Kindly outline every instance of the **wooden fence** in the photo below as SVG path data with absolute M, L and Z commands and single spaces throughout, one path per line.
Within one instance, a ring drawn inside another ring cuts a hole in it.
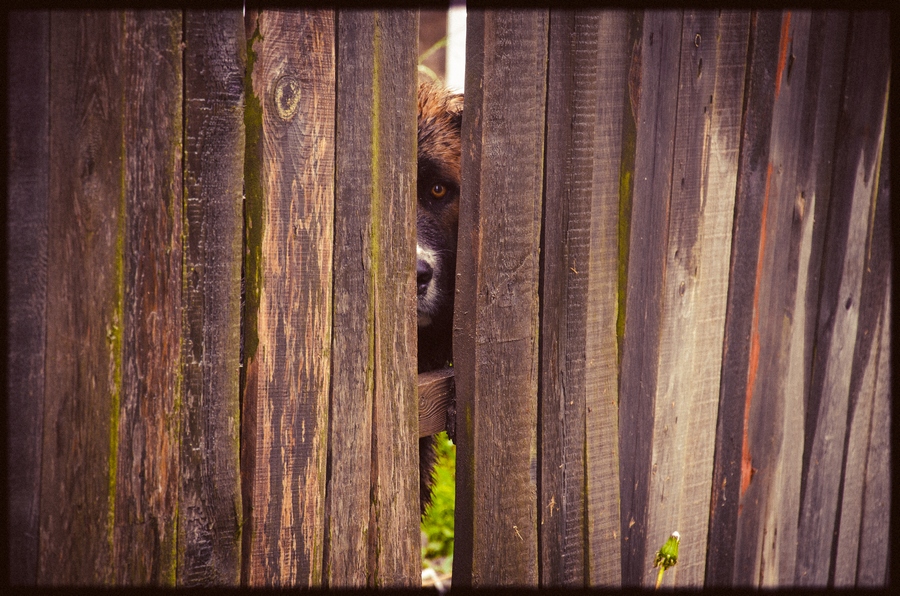
M 888 93 L 890 61 L 886 12 L 660 12 L 486 11 L 469 9 L 455 341 L 457 496 L 454 584 L 652 586 L 654 553 L 674 529 L 681 534 L 679 563 L 663 579 L 666 586 L 884 585 L 889 579 L 890 271 Z M 420 580 L 414 286 L 416 12 L 340 10 L 301 11 L 16 12 L 9 15 L 8 79 L 7 326 L 9 577 L 14 584 L 105 584 L 370 586 L 417 585 Z

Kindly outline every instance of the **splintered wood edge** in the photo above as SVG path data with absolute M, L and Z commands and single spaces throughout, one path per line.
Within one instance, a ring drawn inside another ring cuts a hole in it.
M 455 387 L 454 372 L 452 368 L 438 370 L 418 374 L 419 415 L 419 438 L 437 434 L 447 428 L 447 414 L 448 408 L 455 398 Z

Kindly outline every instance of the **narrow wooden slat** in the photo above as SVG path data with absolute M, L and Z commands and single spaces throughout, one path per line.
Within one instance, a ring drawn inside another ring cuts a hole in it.
M 591 187 L 596 110 L 588 98 L 597 91 L 597 14 L 581 14 L 571 10 L 552 10 L 550 14 L 549 39 L 546 162 L 542 251 L 541 323 L 540 334 L 540 453 L 541 477 L 539 518 L 542 586 L 584 586 L 586 573 L 585 526 L 585 330 L 588 298 L 585 294 L 590 273 Z
M 7 463 L 9 560 L 9 580 L 11 585 L 33 585 L 37 579 L 42 430 L 45 376 L 48 225 L 49 138 L 49 12 L 9 12 L 7 63 L 8 152 L 6 226 L 6 296 L 7 318 L 6 392 Z
M 182 156 L 182 16 L 180 11 L 123 12 L 123 33 L 124 179 L 125 223 L 123 264 L 124 327 L 118 429 L 114 549 L 115 582 L 121 585 L 176 584 L 176 524 L 181 424 L 181 380 Z
M 50 15 L 50 199 L 47 287 L 47 342 L 42 457 L 38 582 L 44 584 L 109 584 L 115 579 L 113 560 L 119 409 L 122 395 L 123 293 L 125 226 L 123 115 L 125 102 L 121 54 L 122 16 L 111 12 L 86 13 L 62 11 Z
M 770 134 L 775 70 L 781 30 L 781 14 L 774 12 L 759 12 L 751 14 L 750 47 L 742 129 L 742 141 L 732 237 L 732 257 L 730 265 L 719 404 L 706 566 L 705 584 L 712 586 L 731 586 L 736 560 L 735 549 L 738 542 L 737 532 L 740 508 L 740 470 L 746 385 L 749 355 L 749 339 L 753 310 L 753 301 Z
M 857 559 L 856 585 L 862 587 L 884 587 L 889 582 L 891 548 L 889 534 L 890 524 L 892 479 L 891 472 L 891 422 L 892 414 L 891 386 L 892 380 L 891 363 L 891 310 L 890 289 L 891 283 L 889 279 L 886 287 L 875 383 L 875 391 L 867 458 L 865 464 L 865 480 Z
M 833 581 L 832 550 L 838 511 L 841 477 L 832 471 L 841 469 L 846 446 L 850 383 L 854 351 L 846 345 L 856 337 L 859 322 L 866 239 L 877 192 L 878 159 L 883 136 L 889 68 L 887 21 L 881 13 L 859 13 L 851 17 L 843 104 L 835 127 L 842 132 L 835 147 L 833 193 L 826 232 L 828 240 L 823 260 L 822 287 L 812 384 L 806 417 L 803 484 L 799 522 L 796 579 L 800 585 L 825 586 Z
M 418 395 L 419 405 L 418 412 L 419 438 L 432 435 L 447 429 L 448 424 L 448 407 L 453 403 L 455 396 L 454 372 L 452 368 L 442 369 L 418 374 Z
M 667 227 L 664 231 L 665 249 L 660 300 L 662 304 L 659 357 L 654 401 L 652 459 L 644 568 L 652 571 L 656 551 L 674 530 L 682 535 L 678 566 L 665 576 L 664 585 L 703 586 L 719 386 L 722 340 L 724 328 L 734 200 L 737 174 L 745 61 L 749 27 L 749 14 L 728 11 L 719 13 L 689 12 L 684 15 L 672 178 Z M 644 586 L 655 585 L 654 572 L 643 577 Z
M 620 584 L 617 431 L 617 357 L 616 326 L 618 204 L 622 109 L 625 85 L 626 43 L 620 32 L 628 27 L 625 13 L 551 11 L 550 24 L 548 113 L 543 241 L 543 270 L 541 332 L 541 585 Z M 604 37 L 614 30 L 615 38 Z
M 681 12 L 647 12 L 643 18 L 642 39 L 634 54 L 639 66 L 629 84 L 630 100 L 635 110 L 636 133 L 633 171 L 626 173 L 634 182 L 630 213 L 626 214 L 630 228 L 625 311 L 624 340 L 621 359 L 619 436 L 620 458 L 622 557 L 622 581 L 627 587 L 645 584 L 651 573 L 644 566 L 647 550 L 658 546 L 646 545 L 654 404 L 662 310 L 663 272 L 661 268 L 665 260 L 665 239 L 671 183 L 676 103 L 670 99 L 677 95 L 682 16 Z
M 249 51 L 248 68 L 252 90 L 246 90 L 247 162 L 245 173 L 247 200 L 247 328 L 245 338 L 247 373 L 243 402 L 244 496 L 243 561 L 242 582 L 251 585 L 320 586 L 322 579 L 328 398 L 330 379 L 334 129 L 334 14 L 328 11 L 266 12 L 259 14 Z
M 178 533 L 178 584 L 184 586 L 209 585 L 237 585 L 240 579 L 241 529 L 242 518 L 240 472 L 240 397 L 239 392 L 241 269 L 243 227 L 242 200 L 244 175 L 244 72 L 246 57 L 243 20 L 240 11 L 185 12 L 184 133 L 184 272 L 183 357 L 184 413 L 181 453 Z
M 457 377 L 457 461 L 464 462 L 457 477 L 457 506 L 454 560 L 454 585 L 536 585 L 538 581 L 537 514 L 537 384 L 539 319 L 538 277 L 546 75 L 548 12 L 538 11 L 472 11 L 467 24 L 467 93 L 463 127 L 463 170 L 454 343 L 454 365 Z
M 866 270 L 867 278 L 864 282 L 863 297 L 866 302 L 877 304 L 881 298 L 883 311 L 880 315 L 881 335 L 873 341 L 870 352 L 878 350 L 871 424 L 868 438 L 865 468 L 864 491 L 860 498 L 862 502 L 857 555 L 856 585 L 862 587 L 884 587 L 889 580 L 889 537 L 892 481 L 891 468 L 891 402 L 893 375 L 890 368 L 892 347 L 891 342 L 893 321 L 891 315 L 892 267 L 890 234 L 892 216 L 888 213 L 890 202 L 890 134 L 890 114 L 885 128 L 886 134 L 883 141 L 877 204 L 872 224 L 872 231 L 867 257 L 870 262 Z M 872 329 L 872 309 L 868 308 L 862 317 L 861 332 Z
M 594 132 L 590 257 L 587 312 L 585 326 L 585 440 L 587 507 L 586 517 L 587 581 L 590 586 L 617 587 L 621 586 L 621 554 L 618 411 L 618 365 L 619 339 L 617 335 L 619 252 L 620 174 L 624 148 L 625 93 L 630 52 L 627 32 L 633 17 L 625 12 L 602 11 L 597 24 L 597 43 L 596 128 Z
M 335 277 L 334 376 L 332 394 L 327 533 L 325 558 L 326 580 L 329 586 L 420 586 L 420 564 L 418 507 L 418 412 L 416 395 L 414 262 L 415 180 L 415 83 L 418 16 L 414 11 L 397 11 L 342 11 L 338 13 L 337 177 L 335 223 Z
M 793 78 L 801 78 L 805 70 L 803 106 L 787 114 L 779 107 L 781 134 L 772 149 L 773 158 L 788 156 L 794 168 L 793 179 L 778 172 L 784 167 L 774 166 L 772 187 L 781 189 L 790 212 L 790 240 L 773 250 L 787 254 L 786 268 L 771 274 L 771 278 L 786 286 L 784 309 L 792 315 L 780 327 L 776 326 L 769 350 L 780 367 L 765 372 L 764 379 L 769 388 L 763 391 L 776 399 L 760 405 L 760 412 L 783 412 L 780 421 L 762 420 L 758 427 L 762 443 L 775 432 L 780 438 L 780 446 L 771 463 L 759 462 L 774 471 L 766 498 L 754 498 L 751 492 L 745 508 L 748 520 L 759 511 L 766 511 L 761 527 L 746 532 L 747 537 L 756 532 L 759 555 L 746 556 L 757 563 L 744 567 L 743 582 L 775 587 L 793 584 L 797 547 L 797 520 L 800 498 L 803 438 L 798 429 L 803 428 L 806 397 L 809 387 L 819 290 L 818 284 L 827 209 L 830 193 L 831 161 L 836 131 L 834 126 L 839 100 L 839 86 L 834 83 L 842 77 L 847 21 L 847 14 L 814 12 L 810 16 L 807 46 L 800 42 L 797 49 L 805 49 L 806 64 L 796 64 L 803 54 L 798 51 L 794 59 Z M 781 306 L 775 302 L 773 307 L 761 307 L 762 316 Z M 785 87 L 800 87 L 788 78 Z M 777 150 L 777 142 L 786 142 L 787 147 Z M 797 14 L 793 20 L 801 21 L 803 14 Z

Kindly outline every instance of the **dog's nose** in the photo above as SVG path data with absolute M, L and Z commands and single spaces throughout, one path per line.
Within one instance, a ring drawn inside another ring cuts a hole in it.
M 417 259 L 417 295 L 422 296 L 426 294 L 429 283 L 433 276 L 433 270 L 432 266 L 422 259 Z

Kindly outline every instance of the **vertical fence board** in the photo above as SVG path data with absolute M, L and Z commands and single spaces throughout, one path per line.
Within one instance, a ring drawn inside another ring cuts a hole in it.
M 8 31 L 7 127 L 8 141 L 6 230 L 7 337 L 6 388 L 7 462 L 9 560 L 9 577 L 11 585 L 33 585 L 37 579 L 42 430 L 45 376 L 48 225 L 49 127 L 49 12 L 11 12 L 7 21 Z
M 837 112 L 846 38 L 847 15 L 838 13 L 813 12 L 810 18 L 806 63 L 795 69 L 794 77 L 801 77 L 805 68 L 804 108 L 782 120 L 781 127 L 794 128 L 797 141 L 780 154 L 795 157 L 794 182 L 783 183 L 784 175 L 773 173 L 774 187 L 781 186 L 787 194 L 783 200 L 792 203 L 790 240 L 787 251 L 782 247 L 775 249 L 788 254 L 787 269 L 772 276 L 783 279 L 787 287 L 784 305 L 786 315 L 781 331 L 776 357 L 782 368 L 766 371 L 765 377 L 778 380 L 770 393 L 777 394 L 783 412 L 777 433 L 780 437 L 780 446 L 773 465 L 773 482 L 767 496 L 765 520 L 761 530 L 759 568 L 748 569 L 746 577 L 763 586 L 793 585 L 797 546 L 797 526 L 802 468 L 802 434 L 796 431 L 804 426 L 805 403 L 809 385 L 819 291 L 818 286 L 824 238 L 823 233 L 830 193 L 831 159 L 835 135 L 834 123 Z M 762 424 L 763 432 L 771 435 L 772 429 Z M 785 86 L 793 85 L 788 77 Z M 773 310 L 764 307 L 763 313 Z
M 867 502 L 873 512 L 888 512 L 885 489 L 871 476 L 870 459 L 875 470 L 881 469 L 879 455 L 871 449 L 884 439 L 878 435 L 881 422 L 872 417 L 886 381 L 882 375 L 887 374 L 881 367 L 882 352 L 889 350 L 889 334 L 890 320 L 887 316 L 888 284 L 891 256 L 889 199 L 888 144 L 889 138 L 884 136 L 878 167 L 877 195 L 874 200 L 865 247 L 865 265 L 862 275 L 858 324 L 850 383 L 847 443 L 842 470 L 843 484 L 840 490 L 838 529 L 834 565 L 834 587 L 853 587 L 857 585 L 859 573 L 880 576 L 879 584 L 884 581 L 884 570 L 880 555 L 863 556 L 863 517 Z M 870 479 L 875 480 L 870 494 L 868 484 Z M 886 528 L 889 521 L 886 515 L 882 519 Z
M 585 585 L 585 546 L 585 334 L 588 297 L 586 293 L 590 270 L 592 152 L 596 113 L 592 101 L 597 85 L 597 15 L 577 13 L 572 10 L 555 10 L 550 13 L 549 38 L 546 160 L 542 254 L 540 357 L 540 506 L 541 586 Z
M 630 100 L 636 108 L 636 129 L 634 170 L 628 174 L 634 182 L 630 215 L 630 232 L 625 313 L 625 333 L 623 341 L 620 384 L 620 413 L 619 418 L 622 552 L 623 585 L 637 586 L 649 581 L 649 570 L 645 569 L 648 511 L 654 404 L 659 347 L 665 252 L 665 233 L 668 217 L 675 129 L 676 103 L 670 99 L 677 96 L 682 17 L 681 11 L 648 12 L 643 19 L 642 38 L 638 49 L 640 68 L 637 81 L 630 81 Z
M 121 63 L 122 15 L 114 13 L 59 12 L 51 15 L 50 82 L 50 196 L 47 290 L 47 344 L 41 490 L 39 584 L 112 583 L 119 403 L 121 396 L 123 324 L 123 245 L 125 238 L 123 115 L 125 99 Z
M 585 440 L 587 507 L 586 515 L 587 583 L 592 586 L 621 586 L 621 555 L 619 491 L 618 392 L 618 358 L 619 344 L 616 330 L 618 310 L 620 168 L 623 148 L 623 117 L 629 49 L 627 42 L 630 16 L 623 11 L 602 11 L 597 24 L 597 73 L 593 165 L 590 251 L 587 310 L 585 336 Z
M 247 373 L 244 400 L 244 448 L 250 450 L 243 466 L 245 510 L 243 582 L 250 585 L 290 585 L 313 586 L 321 584 L 328 399 L 330 376 L 334 130 L 334 14 L 328 11 L 266 12 L 259 14 L 249 51 L 248 68 L 252 91 L 247 89 L 247 313 L 246 347 Z
M 415 56 L 419 15 L 414 11 L 340 11 L 338 15 L 338 142 L 335 226 L 335 297 L 334 378 L 332 389 L 331 445 L 325 573 L 330 587 L 419 586 L 420 561 L 418 515 L 418 407 L 416 399 L 413 253 L 415 206 Z
M 547 11 L 471 11 L 467 27 L 467 94 L 463 128 L 463 177 L 454 345 L 458 403 L 457 414 L 458 459 L 472 470 L 457 477 L 457 540 L 463 548 L 454 552 L 454 582 L 458 585 L 535 585 L 538 581 L 537 512 L 537 456 L 538 278 L 548 20 Z
M 182 20 L 180 11 L 124 12 L 123 46 L 124 166 L 125 233 L 123 247 L 124 316 L 116 482 L 114 566 L 116 584 L 176 584 L 176 527 L 181 419 L 181 383 L 182 153 Z
M 862 503 L 857 556 L 856 585 L 863 587 L 885 586 L 889 580 L 888 569 L 891 490 L 891 400 L 892 374 L 890 369 L 892 328 L 891 307 L 893 241 L 891 237 L 890 186 L 890 135 L 886 134 L 883 141 L 877 204 L 872 223 L 871 239 L 867 253 L 868 262 L 864 279 L 863 298 L 870 306 L 861 313 L 860 334 L 876 333 L 874 306 L 881 302 L 880 336 L 871 343 L 870 352 L 877 350 L 877 354 L 871 428 L 866 447 L 865 475 L 861 498 Z M 890 114 L 884 130 L 890 131 Z
M 877 194 L 878 167 L 886 113 L 889 65 L 887 20 L 882 13 L 858 13 L 851 18 L 843 102 L 836 126 L 842 133 L 835 147 L 833 187 L 826 234 L 829 238 L 823 258 L 822 287 L 811 392 L 806 415 L 803 479 L 798 536 L 796 579 L 800 585 L 824 586 L 833 582 L 833 540 L 837 525 L 841 476 L 833 471 L 842 469 L 848 421 L 850 383 L 854 351 L 844 344 L 856 337 L 859 322 L 866 241 Z M 832 553 L 829 557 L 820 556 L 822 552 Z M 804 547 L 815 543 L 816 548 Z
M 769 124 L 773 110 L 774 65 L 778 52 L 781 14 L 773 12 L 760 12 L 751 14 L 751 29 L 738 181 L 732 237 L 732 251 L 724 341 L 709 530 L 705 584 L 713 586 L 730 586 L 734 573 L 740 505 L 740 467 L 746 380 L 748 372 L 749 346 L 748 342 L 753 310 L 753 288 L 756 271 L 770 129 Z
M 371 494 L 373 393 L 374 389 L 373 344 L 373 287 L 371 227 L 374 186 L 372 145 L 375 133 L 371 115 L 373 101 L 374 53 L 373 15 L 353 12 L 337 12 L 337 82 L 341 88 L 338 97 L 336 140 L 341 149 L 336 156 L 336 200 L 335 207 L 333 364 L 330 429 L 329 479 L 326 514 L 325 579 L 329 587 L 366 587 L 369 580 L 369 545 Z M 365 56 L 366 60 L 350 60 L 348 56 Z
M 541 333 L 541 475 L 540 479 L 541 585 L 617 585 L 620 581 L 617 434 L 617 353 L 615 331 L 617 289 L 618 167 L 624 82 L 625 45 L 619 32 L 627 26 L 625 13 L 576 12 L 551 11 L 550 26 L 547 145 L 545 185 Z
M 889 542 L 891 487 L 891 393 L 892 373 L 890 368 L 891 356 L 891 287 L 889 278 L 886 288 L 877 356 L 878 360 L 875 376 L 874 398 L 863 489 L 855 584 L 862 587 L 882 587 L 888 583 L 890 547 Z
M 684 14 L 671 191 L 666 232 L 659 231 L 666 243 L 661 286 L 662 315 L 656 391 L 647 529 L 644 568 L 652 571 L 656 550 L 675 529 L 681 534 L 680 564 L 665 577 L 665 585 L 703 586 L 718 392 L 730 253 L 731 237 L 748 26 L 748 15 L 734 12 Z M 654 572 L 643 583 L 652 585 Z
M 239 11 L 189 11 L 185 13 L 184 233 L 183 330 L 183 429 L 181 441 L 181 481 L 178 513 L 178 585 L 237 585 L 240 580 L 241 532 L 242 516 L 240 474 L 240 297 L 243 226 L 242 205 L 244 154 L 244 71 L 246 61 L 243 19 Z

